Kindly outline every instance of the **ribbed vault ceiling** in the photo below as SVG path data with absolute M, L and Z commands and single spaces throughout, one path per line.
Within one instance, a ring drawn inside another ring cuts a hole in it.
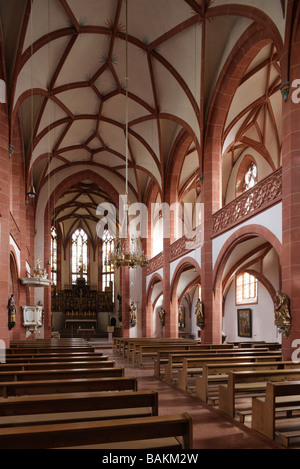
M 98 174 L 120 193 L 125 193 L 125 175 L 126 13 L 125 0 L 0 0 L 0 6 L 9 88 L 9 105 L 12 124 L 20 116 L 23 133 L 26 162 L 27 184 L 32 179 L 39 194 L 45 185 L 51 194 L 59 182 L 86 167 Z M 175 143 L 179 135 L 190 135 L 192 139 L 181 167 L 177 190 L 182 194 L 192 186 L 196 172 L 202 172 L 202 153 L 206 119 L 218 77 L 227 58 L 241 36 L 252 24 L 251 14 L 254 4 L 259 9 L 261 2 L 238 2 L 246 10 L 232 8 L 232 14 L 224 14 L 224 6 L 231 4 L 225 0 L 128 0 L 128 43 L 129 193 L 131 201 L 145 201 L 149 192 L 154 189 L 163 196 Z M 280 100 L 278 91 L 280 74 L 275 46 L 270 44 L 261 53 L 248 71 L 231 106 L 224 131 L 224 154 L 232 153 L 234 162 L 252 141 L 257 142 L 256 149 L 266 147 L 265 132 L 275 131 L 276 137 L 265 151 L 266 163 L 277 166 L 280 159 Z M 64 205 L 60 199 L 56 215 L 65 222 L 70 217 L 92 219 L 92 206 L 111 196 L 100 188 L 96 198 L 93 185 L 92 200 L 87 196 L 82 210 L 76 205 L 85 192 L 84 184 L 76 184 L 66 196 Z M 281 35 L 284 30 L 285 2 L 274 0 L 264 3 L 264 9 L 277 24 Z

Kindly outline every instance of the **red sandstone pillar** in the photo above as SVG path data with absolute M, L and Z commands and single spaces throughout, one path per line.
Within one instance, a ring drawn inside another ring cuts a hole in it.
M 44 268 L 47 268 L 48 278 L 51 279 L 51 266 L 49 265 L 49 261 L 51 258 L 51 223 L 50 208 L 48 203 L 45 213 L 45 219 L 44 234 Z M 44 338 L 51 338 L 52 326 L 51 298 L 51 287 L 44 287 Z
M 9 342 L 10 334 L 8 328 L 8 302 L 10 294 L 9 287 L 9 271 L 10 267 L 9 256 L 9 234 L 10 230 L 9 197 L 10 192 L 9 183 L 9 165 L 10 167 L 8 150 L 9 144 L 9 134 L 8 127 L 7 106 L 5 103 L 0 103 L 0 339 L 4 341 L 6 348 L 9 347 Z
M 295 102 L 295 89 L 292 88 L 287 101 L 283 103 L 283 129 L 282 152 L 282 171 L 283 187 L 282 210 L 283 217 L 282 221 L 283 227 L 282 233 L 283 237 L 282 241 L 283 245 L 282 258 L 282 290 L 290 299 L 290 304 L 292 321 L 292 325 L 288 338 L 282 340 L 283 355 L 285 359 L 290 359 L 294 349 L 293 344 L 294 339 L 300 340 L 300 103 Z M 298 32 L 291 49 L 290 83 L 293 84 L 294 79 L 300 79 L 300 32 L 298 26 Z
M 221 207 L 221 161 L 219 148 L 219 144 L 213 140 L 207 142 L 204 158 L 204 182 L 203 186 L 204 206 L 204 224 L 202 221 L 202 228 L 204 231 L 204 242 L 201 252 L 201 293 L 204 310 L 205 325 L 201 333 L 201 339 L 203 343 L 222 343 L 222 298 L 221 285 L 213 292 L 213 245 L 211 237 L 213 232 L 212 227 L 212 214 Z
M 129 267 L 122 267 L 122 336 L 125 337 L 129 337 L 130 333 L 129 314 L 129 300 L 130 284 Z
M 153 313 L 151 299 L 150 295 L 150 302 L 147 301 L 147 287 L 146 282 L 147 272 L 147 268 L 142 268 L 142 310 L 140 316 L 142 323 L 142 337 L 153 337 Z M 149 247 L 148 239 L 143 239 L 143 247 L 144 251 L 148 256 L 148 245 Z

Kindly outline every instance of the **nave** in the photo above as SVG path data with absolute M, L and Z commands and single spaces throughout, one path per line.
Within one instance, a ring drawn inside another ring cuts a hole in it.
M 229 450 L 240 449 L 248 450 L 253 449 L 278 449 L 283 447 L 265 438 L 244 425 L 240 424 L 238 421 L 227 418 L 211 406 L 199 402 L 199 400 L 181 391 L 175 387 L 158 378 L 153 375 L 153 367 L 151 366 L 140 368 L 127 359 L 122 357 L 109 348 L 101 349 L 101 344 L 98 351 L 102 351 L 109 356 L 109 360 L 116 360 L 116 366 L 124 367 L 126 376 L 136 376 L 138 379 L 138 390 L 152 389 L 158 392 L 159 396 L 159 415 L 169 415 L 180 410 L 180 412 L 188 413 L 193 418 L 193 445 L 194 449 L 204 450 L 225 449 Z

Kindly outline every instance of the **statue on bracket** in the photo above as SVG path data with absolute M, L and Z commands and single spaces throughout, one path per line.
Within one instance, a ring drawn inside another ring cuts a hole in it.
M 286 294 L 278 290 L 274 299 L 275 319 L 274 324 L 277 326 L 279 333 L 282 333 L 283 337 L 287 339 L 291 324 L 290 308 L 290 304 L 289 299 Z
M 204 318 L 203 305 L 202 301 L 198 298 L 195 309 L 196 321 L 197 326 L 201 328 L 202 330 L 204 327 Z
M 165 311 L 162 306 L 161 308 L 158 314 L 159 314 L 159 318 L 162 326 L 166 325 L 165 324 Z
M 11 296 L 8 302 L 8 320 L 9 330 L 10 330 L 15 326 L 16 322 L 16 314 L 17 312 L 16 305 L 14 297 L 14 294 L 11 294 Z
M 132 301 L 130 304 L 129 310 L 130 320 L 130 326 L 132 327 L 136 325 L 137 320 L 136 313 L 136 308 L 137 310 L 135 303 Z
M 182 307 L 179 307 L 178 316 L 178 320 L 179 326 L 180 328 L 184 328 L 185 324 L 185 316 L 184 307 L 180 306 Z

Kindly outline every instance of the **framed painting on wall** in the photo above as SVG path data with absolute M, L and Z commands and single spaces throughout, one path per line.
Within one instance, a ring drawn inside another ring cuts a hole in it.
M 251 338 L 252 336 L 252 313 L 251 309 L 238 309 L 237 312 L 238 332 L 238 336 L 240 337 L 244 337 Z

